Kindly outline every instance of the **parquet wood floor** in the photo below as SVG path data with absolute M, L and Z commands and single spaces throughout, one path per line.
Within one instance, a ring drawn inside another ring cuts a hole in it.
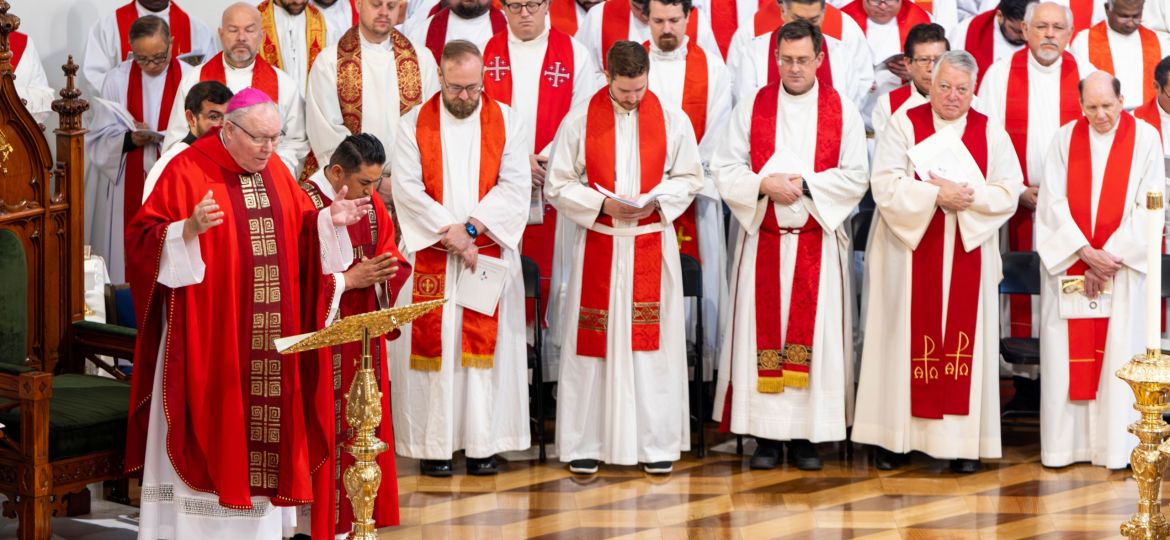
M 771 471 L 750 471 L 746 457 L 712 452 L 702 460 L 686 454 L 669 477 L 651 477 L 632 467 L 605 467 L 595 477 L 576 477 L 554 458 L 545 463 L 519 461 L 507 462 L 497 477 L 465 476 L 460 460 L 454 477 L 439 480 L 419 475 L 417 462 L 399 458 L 399 478 L 402 527 L 380 531 L 379 539 L 579 539 L 612 538 L 649 539 L 815 539 L 861 538 L 880 539 L 992 538 L 1087 539 L 1119 537 L 1118 527 L 1136 508 L 1137 490 L 1128 470 L 1112 471 L 1084 464 L 1050 470 L 1040 465 L 1038 435 L 1035 426 L 1004 427 L 1004 459 L 984 463 L 983 472 L 964 476 L 951 473 L 946 464 L 916 453 L 911 464 L 897 471 L 881 472 L 872 467 L 869 450 L 858 446 L 850 459 L 845 457 L 841 445 L 821 445 L 824 470 L 810 474 L 785 465 Z

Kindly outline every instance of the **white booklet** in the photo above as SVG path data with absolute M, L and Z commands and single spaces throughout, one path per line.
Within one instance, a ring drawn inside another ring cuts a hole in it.
M 482 255 L 478 255 L 475 272 L 468 267 L 463 268 L 458 278 L 455 295 L 455 303 L 460 306 L 489 316 L 494 314 L 508 275 L 509 266 L 507 262 L 498 258 Z
M 1060 280 L 1060 294 L 1058 298 L 1058 309 L 1060 318 L 1065 320 L 1076 319 L 1109 318 L 1111 314 L 1112 286 L 1112 280 L 1108 281 L 1103 291 L 1095 298 L 1091 299 L 1085 294 L 1084 281 L 1084 276 L 1062 276 Z
M 627 205 L 637 208 L 643 208 L 664 195 L 658 194 L 647 193 L 634 198 L 620 196 L 601 186 L 596 186 L 598 191 L 610 198 Z
M 908 150 L 907 155 L 910 159 L 919 177 L 924 181 L 929 180 L 931 171 L 938 177 L 962 184 L 981 184 L 987 182 L 976 162 L 953 127 L 948 125 Z

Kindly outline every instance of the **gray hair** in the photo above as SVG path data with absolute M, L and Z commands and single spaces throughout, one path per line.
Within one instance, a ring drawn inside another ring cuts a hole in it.
M 932 74 L 932 84 L 939 74 L 941 67 L 945 64 L 966 72 L 970 75 L 973 83 L 977 80 L 979 69 L 977 62 L 971 54 L 962 50 L 952 50 L 944 53 L 937 59 Z
M 1024 19 L 1023 20 L 1025 25 L 1030 26 L 1031 21 L 1038 6 L 1045 5 L 1055 5 L 1061 9 L 1065 17 L 1066 24 L 1071 28 L 1073 21 L 1073 15 L 1069 7 L 1058 4 L 1054 2 L 1047 1 L 1045 2 L 1037 2 L 1029 3 L 1025 9 Z

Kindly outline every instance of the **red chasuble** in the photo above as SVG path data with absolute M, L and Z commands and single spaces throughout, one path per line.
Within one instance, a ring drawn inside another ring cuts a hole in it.
M 941 419 L 945 415 L 968 415 L 974 343 L 980 306 L 981 274 L 981 246 L 969 252 L 964 249 L 960 231 L 956 230 L 954 237 L 950 284 L 946 292 L 947 308 L 944 328 L 943 264 L 945 233 L 945 215 L 942 208 L 936 208 L 930 223 L 912 256 L 910 314 L 911 414 L 915 418 Z M 985 176 L 988 166 L 987 117 L 972 109 L 967 112 L 967 122 L 961 139 Z M 919 143 L 935 133 L 934 116 L 930 103 L 911 108 L 907 113 L 914 129 L 915 144 Z
M 146 175 L 144 160 L 145 148 L 138 147 L 126 154 L 124 173 L 124 226 L 129 224 L 141 205 Z M 158 114 L 158 131 L 165 132 L 168 128 L 171 110 L 182 75 L 182 71 L 177 59 L 172 58 L 165 77 L 163 93 Z M 137 122 L 144 122 L 142 71 L 138 63 L 131 63 L 130 73 L 126 101 L 128 111 Z
M 432 51 L 436 62 L 440 61 L 442 51 L 448 39 L 447 36 L 448 24 L 451 14 L 450 8 L 444 8 L 434 13 L 429 24 L 425 40 L 425 46 Z M 493 35 L 507 30 L 507 22 L 503 13 L 498 7 L 491 7 L 488 12 Z
M 18 66 L 28 43 L 28 36 L 22 33 L 13 31 L 9 36 L 9 43 L 10 51 L 12 52 L 11 63 L 14 69 Z
M 437 94 L 424 104 L 419 112 L 416 132 L 425 191 L 438 204 L 444 204 L 443 152 L 441 134 L 441 95 Z M 506 138 L 506 128 L 501 108 L 489 95 L 483 94 L 481 101 L 479 118 L 481 127 L 479 144 L 480 158 L 477 200 L 481 200 L 497 184 Z M 465 368 L 489 369 L 493 367 L 498 326 L 499 308 L 491 317 L 468 309 L 462 310 L 461 345 L 461 365 Z M 426 371 L 440 371 L 444 341 L 438 338 L 442 333 L 442 312 L 448 307 L 441 307 L 413 321 L 410 363 L 411 369 Z M 444 298 L 448 252 L 437 243 L 416 253 L 413 303 Z M 497 258 L 501 256 L 500 247 L 492 242 L 488 235 L 479 235 L 476 241 L 480 254 Z
M 1005 128 L 1014 146 L 1024 175 L 1025 185 L 1031 185 L 1028 178 L 1027 149 L 1029 86 L 1028 60 L 1030 52 L 1025 48 L 1012 55 L 1006 93 Z M 1061 126 L 1082 116 L 1078 90 L 1079 76 L 1076 61 L 1070 53 L 1063 52 L 1061 64 L 1059 106 Z M 1014 251 L 1033 251 L 1033 227 L 1034 211 L 1021 207 L 1009 221 L 1008 226 L 1009 250 Z M 1011 321 L 1010 326 L 1012 337 L 1030 337 L 1032 327 L 1031 296 L 1009 296 Z
M 549 13 L 552 28 L 570 36 L 575 36 L 579 28 L 577 5 L 575 0 L 550 0 Z
M 606 0 L 601 7 L 602 11 L 601 34 L 601 58 L 602 68 L 605 69 L 607 53 L 614 43 L 631 39 L 630 32 L 630 19 L 633 9 L 629 0 Z M 686 29 L 686 34 L 692 43 L 698 41 L 698 30 L 699 14 L 696 9 L 692 9 Z
M 169 8 L 168 23 L 173 42 L 172 51 L 175 57 L 192 51 L 190 18 L 176 3 L 172 1 Z M 118 8 L 115 13 L 120 43 L 120 61 L 127 60 L 131 51 L 129 36 L 130 27 L 139 17 L 136 0 L 132 0 L 131 2 Z
M 539 153 L 551 143 L 571 105 L 574 81 L 575 61 L 571 37 L 555 28 L 551 28 L 548 33 L 548 42 L 540 71 L 534 147 L 531 152 Z M 556 222 L 556 210 L 550 205 L 545 203 L 543 224 L 529 225 L 524 232 L 521 254 L 534 260 L 540 271 L 541 298 L 545 299 L 542 308 L 547 311 L 555 244 Z M 512 100 L 512 70 L 509 51 L 508 30 L 494 35 L 484 48 L 485 71 L 484 82 L 485 91 L 498 101 L 511 106 Z M 528 323 L 536 320 L 536 314 L 528 311 Z M 546 313 L 540 313 L 542 322 Z
M 808 383 L 819 296 L 821 260 L 824 230 L 810 215 L 801 227 L 789 229 L 778 226 L 775 204 L 767 204 L 765 216 L 760 228 L 755 268 L 757 377 L 757 390 L 762 393 L 780 393 L 787 387 L 806 388 Z M 814 171 L 819 172 L 838 167 L 843 126 L 841 101 L 838 93 L 829 86 L 818 86 L 816 144 L 814 155 Z M 776 132 L 780 82 L 774 82 L 762 88 L 756 95 L 753 104 L 753 120 L 750 131 L 750 153 L 752 170 L 758 173 L 776 152 Z M 796 257 L 786 330 L 782 333 L 780 308 L 785 300 L 782 296 L 778 273 L 781 266 L 781 251 L 782 237 L 789 234 L 798 234 Z
M 996 28 L 998 9 L 994 9 L 974 16 L 969 24 L 964 46 L 964 50 L 968 51 L 975 59 L 979 69 L 977 80 L 977 86 L 980 84 L 986 71 L 994 62 L 994 46 L 995 40 L 994 33 L 999 30 Z
M 264 92 L 271 98 L 273 102 L 279 104 L 279 81 L 275 69 L 262 58 L 258 57 L 254 60 L 252 75 L 251 86 Z M 222 56 L 222 51 L 213 57 L 200 68 L 200 81 L 214 80 L 226 84 L 226 70 Z
M 582 273 L 581 300 L 577 333 L 577 355 L 606 359 L 613 251 L 615 237 L 588 229 L 585 234 L 584 263 L 589 270 Z M 662 253 L 662 236 L 660 231 L 635 236 L 633 273 L 631 347 L 632 351 L 653 351 L 659 348 Z M 615 106 L 606 87 L 596 92 L 587 107 L 585 138 L 593 143 L 585 145 L 586 175 L 593 186 L 604 187 L 612 192 L 616 190 L 616 169 Z M 665 114 L 659 100 L 653 92 L 647 91 L 638 109 L 638 127 L 640 175 L 639 194 L 649 193 L 661 182 L 665 168 L 667 150 Z M 655 212 L 637 224 L 643 226 L 660 223 L 659 213 Z M 597 224 L 612 227 L 613 219 L 606 214 L 597 218 Z
M 353 463 L 353 459 L 342 447 L 349 437 L 350 428 L 345 415 L 345 398 L 358 368 L 356 361 L 362 354 L 361 343 L 352 343 L 331 349 L 332 397 L 336 429 L 332 439 L 330 461 L 314 475 L 314 498 L 312 522 L 314 537 L 328 538 L 349 532 L 353 518 L 353 509 L 345 493 L 341 474 Z M 347 228 L 353 248 L 355 266 L 363 257 L 369 258 L 388 253 L 399 261 L 400 269 L 391 280 L 380 285 L 385 295 L 386 304 L 381 304 L 375 287 L 345 291 L 341 297 L 339 318 L 368 313 L 393 305 L 410 272 L 410 266 L 394 244 L 394 225 L 380 198 L 371 197 L 372 210 L 360 221 Z M 381 404 L 384 415 L 375 435 L 390 446 L 388 450 L 379 455 L 377 460 L 383 475 L 373 515 L 377 528 L 399 525 L 398 496 L 392 422 L 389 381 L 384 362 L 374 361 L 375 376 L 382 395 Z M 322 209 L 333 203 L 313 180 L 300 184 L 317 209 Z M 374 359 L 385 359 L 385 341 L 400 335 L 397 329 L 389 336 L 371 340 L 371 354 Z
M 1071 137 L 1067 165 L 1067 201 L 1073 220 L 1094 249 L 1102 249 L 1118 228 L 1123 218 L 1127 204 L 1128 187 L 1135 143 L 1136 121 L 1130 114 L 1122 113 L 1105 166 L 1095 222 L 1091 210 L 1092 191 L 1092 156 L 1088 120 L 1081 118 L 1074 126 Z M 1097 396 L 1110 318 L 1068 319 L 1069 377 L 1069 400 L 1094 400 Z M 1079 259 L 1066 271 L 1069 276 L 1083 275 L 1089 267 Z
M 1142 49 L 1143 96 L 1142 101 L 1147 101 L 1155 97 L 1156 93 L 1153 76 L 1154 70 L 1162 57 L 1160 44 L 1157 36 L 1154 32 L 1143 26 L 1139 26 L 1137 31 L 1140 38 Z M 1088 36 L 1088 42 L 1089 60 L 1091 64 L 1101 70 L 1115 75 L 1113 58 L 1107 31 L 1107 22 L 1103 21 L 1090 28 Z
M 132 473 L 143 469 L 151 399 L 162 399 L 167 413 L 166 449 L 170 460 L 182 480 L 194 490 L 217 494 L 220 504 L 231 509 L 254 509 L 250 497 L 267 496 L 278 506 L 305 504 L 313 499 L 312 473 L 326 462 L 333 430 L 331 369 L 324 353 L 277 354 L 273 339 L 318 329 L 323 321 L 315 315 L 326 308 L 314 305 L 317 298 L 332 296 L 333 277 L 322 275 L 317 227 L 318 211 L 277 158 L 258 174 L 241 169 L 220 141 L 218 127 L 171 161 L 151 196 L 126 231 L 127 273 L 134 295 L 139 329 L 132 380 L 125 469 Z M 167 226 L 190 217 L 193 208 L 209 191 L 224 213 L 223 223 L 197 237 L 207 270 L 201 283 L 174 289 L 157 283 Z M 156 370 L 162 370 L 162 395 L 151 395 Z
M 909 30 L 919 24 L 926 24 L 931 22 L 930 15 L 926 10 L 909 1 L 903 1 L 900 9 L 895 17 L 899 32 L 899 42 L 904 43 Z M 867 31 L 868 17 L 862 5 L 865 0 L 854 0 L 840 9 L 856 21 L 863 33 Z

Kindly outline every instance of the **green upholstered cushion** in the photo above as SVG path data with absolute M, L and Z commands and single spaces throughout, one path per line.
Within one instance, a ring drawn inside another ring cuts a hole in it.
M 20 239 L 10 231 L 0 230 L 0 276 L 4 276 L 0 281 L 0 366 L 23 366 L 28 354 L 28 278 L 27 258 Z
M 124 447 L 130 390 L 129 383 L 103 377 L 74 374 L 54 376 L 50 413 L 49 458 L 55 460 Z M 5 424 L 5 433 L 15 439 L 19 439 L 20 427 L 20 409 L 0 412 L 0 423 Z

